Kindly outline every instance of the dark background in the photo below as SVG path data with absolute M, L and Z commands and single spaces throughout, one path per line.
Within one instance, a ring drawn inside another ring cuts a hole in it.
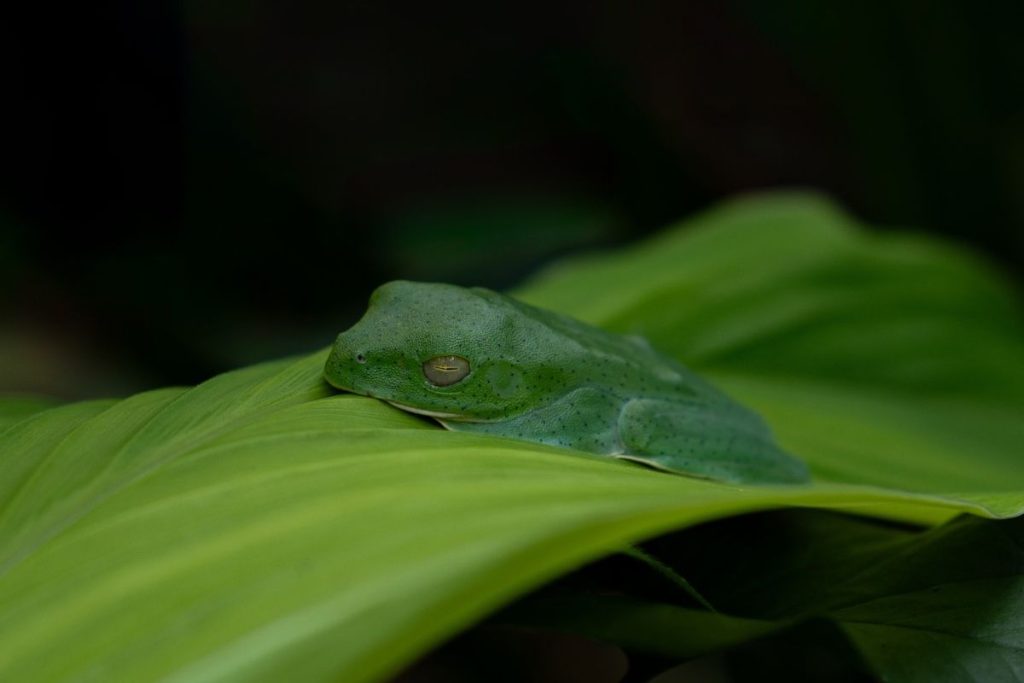
M 732 194 L 775 187 L 810 186 L 830 193 L 860 217 L 883 226 L 911 226 L 973 245 L 1019 279 L 1024 259 L 1024 62 L 1021 2 L 881 1 L 834 3 L 806 0 L 703 2 L 394 3 L 257 0 L 247 3 L 124 2 L 60 6 L 14 2 L 0 21 L 0 59 L 4 86 L 0 211 L 0 390 L 42 392 L 66 398 L 117 394 L 165 384 L 197 382 L 223 369 L 320 347 L 356 318 L 372 287 L 395 276 L 509 287 L 542 263 L 573 251 L 628 243 Z

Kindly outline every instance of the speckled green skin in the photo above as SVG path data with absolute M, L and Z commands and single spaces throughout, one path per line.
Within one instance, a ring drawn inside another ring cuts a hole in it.
M 612 334 L 559 314 L 533 307 L 487 289 L 397 281 L 380 286 L 371 297 L 368 311 L 356 325 L 338 336 L 325 367 L 325 379 L 337 388 L 385 400 L 405 410 L 430 415 L 450 430 L 481 432 L 639 461 L 657 468 L 688 475 L 739 483 L 798 483 L 808 481 L 806 465 L 778 448 L 763 421 L 673 360 L 653 350 L 643 339 Z M 432 357 L 456 354 L 470 361 L 470 374 L 460 382 L 446 387 L 433 386 L 424 377 L 421 364 Z

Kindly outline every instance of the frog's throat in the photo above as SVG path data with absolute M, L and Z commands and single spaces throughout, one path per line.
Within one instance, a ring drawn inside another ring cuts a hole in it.
M 395 401 L 386 401 L 393 406 L 401 410 L 417 414 L 426 416 L 440 420 L 444 419 L 462 422 L 474 422 L 480 420 L 475 420 L 456 413 L 452 413 L 435 411 L 409 406 Z

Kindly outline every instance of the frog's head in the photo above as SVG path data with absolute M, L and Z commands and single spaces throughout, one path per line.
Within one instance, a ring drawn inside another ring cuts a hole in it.
M 543 392 L 532 380 L 538 367 L 547 367 L 551 353 L 537 339 L 529 318 L 509 300 L 488 290 L 463 288 L 451 285 L 394 281 L 381 286 L 372 294 L 367 312 L 359 322 L 336 338 L 325 368 L 325 379 L 337 388 L 384 400 L 410 411 L 453 420 L 480 421 L 515 414 L 537 400 Z

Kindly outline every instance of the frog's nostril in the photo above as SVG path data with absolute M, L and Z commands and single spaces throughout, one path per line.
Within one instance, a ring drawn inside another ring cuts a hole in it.
M 357 353 L 355 357 L 356 362 L 363 364 L 366 362 L 366 358 L 364 354 L 362 353 Z

